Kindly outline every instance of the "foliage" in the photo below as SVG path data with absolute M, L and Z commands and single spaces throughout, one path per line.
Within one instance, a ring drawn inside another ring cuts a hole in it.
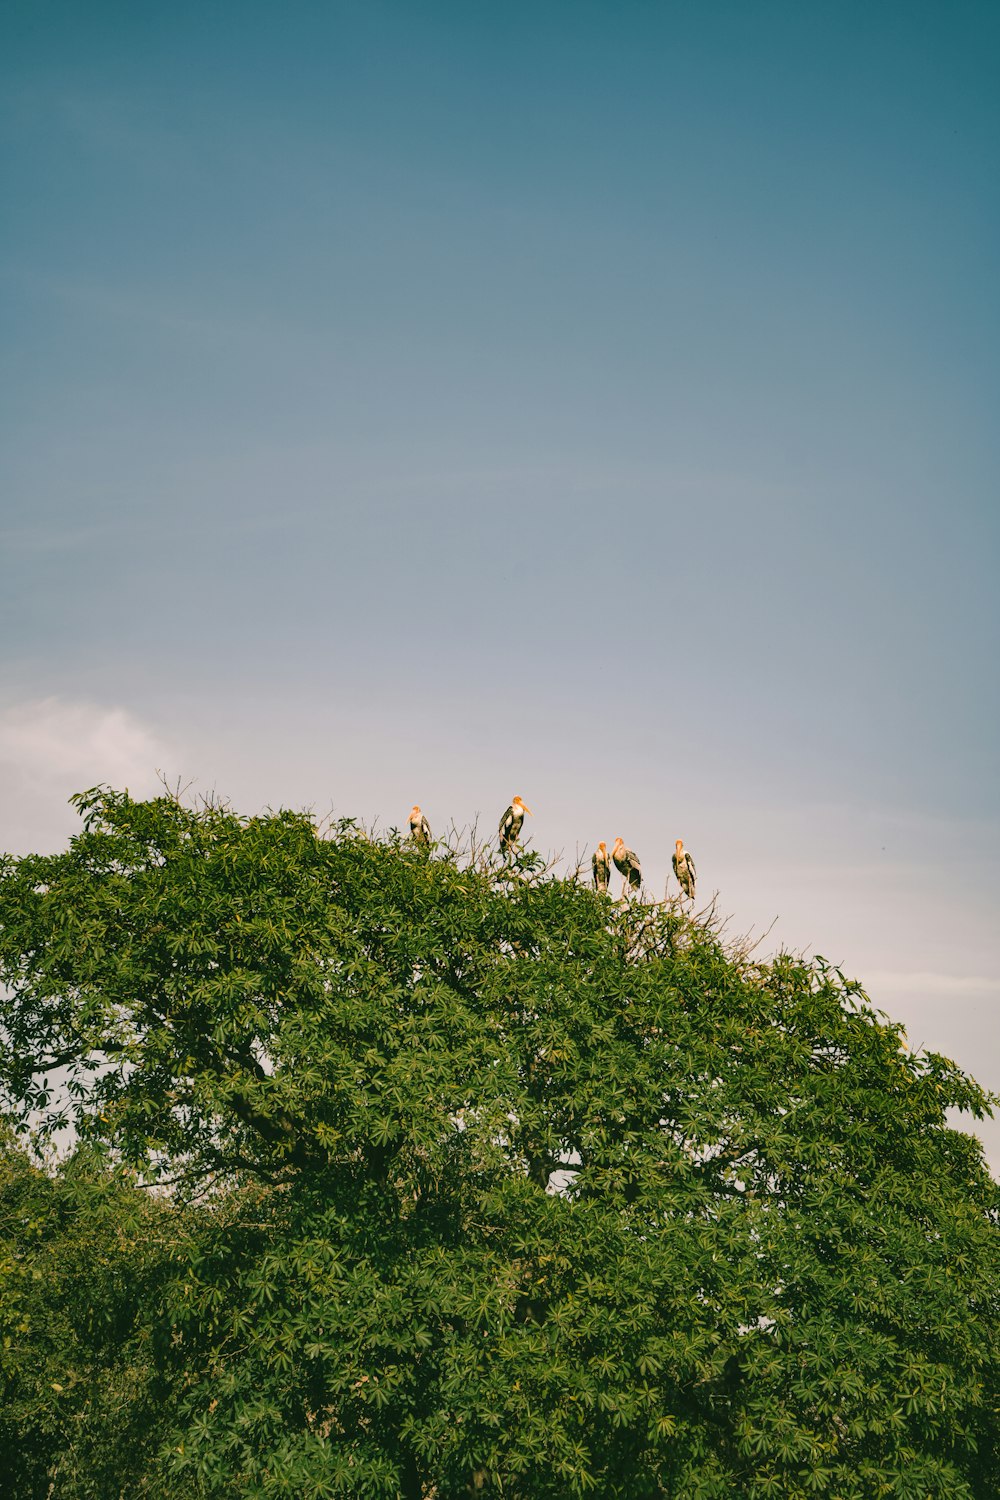
M 45 1173 L 2 1131 L 0 1147 L 0 1493 L 25 1500 L 57 1495 L 83 1500 L 112 1500 L 131 1496 L 157 1445 L 156 1380 L 150 1309 L 158 1300 L 167 1269 L 166 1242 L 176 1216 L 87 1152 L 77 1152 L 57 1173 Z
M 11 1119 L 51 1131 L 72 1122 L 80 1140 L 121 1164 L 113 1213 L 167 1221 L 169 1275 L 145 1259 L 144 1327 L 124 1326 L 117 1387 L 131 1337 L 144 1365 L 132 1410 L 141 1473 L 131 1492 L 157 1496 L 548 1497 L 943 1497 L 991 1496 L 998 1464 L 998 1199 L 975 1140 L 946 1127 L 947 1108 L 988 1109 L 989 1099 L 942 1056 L 911 1054 L 858 988 L 822 960 L 756 963 L 675 906 L 618 905 L 522 856 L 513 865 L 366 835 L 346 821 L 321 834 L 303 814 L 252 817 L 98 790 L 79 798 L 85 828 L 62 855 L 6 860 L 0 872 L 3 1086 Z M 170 1185 L 140 1211 L 124 1170 Z M 154 1424 L 142 1405 L 154 1379 L 161 1396 Z M 36 1409 L 34 1433 L 53 1420 L 54 1401 Z M 52 1497 L 79 1494 L 54 1471 Z M 42 1253 L 20 1241 L 20 1268 Z M 55 1255 L 82 1254 L 70 1236 Z

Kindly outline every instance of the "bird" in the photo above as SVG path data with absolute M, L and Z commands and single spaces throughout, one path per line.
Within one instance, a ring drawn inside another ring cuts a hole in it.
M 614 863 L 630 890 L 638 890 L 641 885 L 641 869 L 639 861 L 635 853 L 625 847 L 623 839 L 619 836 L 615 840 L 612 855 Z
M 675 851 L 672 857 L 672 864 L 674 873 L 684 893 L 690 900 L 694 899 L 696 876 L 696 871 L 694 862 L 690 852 L 685 850 L 681 839 L 677 839 Z
M 525 813 L 533 816 L 532 810 L 524 804 L 519 796 L 514 795 L 510 806 L 506 809 L 500 821 L 499 827 L 500 845 L 504 853 L 508 855 L 512 853 L 518 839 L 523 822 Z
M 597 849 L 592 857 L 593 884 L 597 892 L 607 892 L 610 878 L 610 860 L 606 844 L 602 841 L 598 844 Z
M 425 848 L 430 844 L 432 837 L 430 826 L 426 817 L 422 812 L 419 805 L 413 805 L 409 817 L 410 832 L 414 841 Z

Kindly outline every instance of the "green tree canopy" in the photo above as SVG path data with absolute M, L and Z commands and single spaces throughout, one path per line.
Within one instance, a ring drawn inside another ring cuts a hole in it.
M 127 1411 L 137 1430 L 126 1493 L 163 1497 L 545 1497 L 942 1497 L 993 1496 L 998 1468 L 998 1198 L 975 1139 L 947 1127 L 947 1109 L 987 1110 L 990 1100 L 943 1056 L 911 1053 L 856 985 L 822 960 L 755 961 L 673 906 L 620 906 L 524 856 L 513 868 L 339 824 L 322 834 L 300 813 L 242 818 L 229 809 L 96 791 L 78 799 L 85 825 L 64 854 L 4 860 L 0 873 L 0 962 L 4 1108 L 15 1127 L 43 1133 L 72 1125 L 83 1150 L 108 1162 L 100 1213 L 130 1221 L 153 1212 L 170 1248 L 144 1261 L 145 1333 L 126 1317 L 143 1369 Z M 5 1195 L 4 1252 L 20 1278 L 36 1258 Z M 86 1496 L 83 1456 L 24 1495 Z M 17 1442 L 37 1454 L 46 1413 L 20 1411 Z M 14 1362 L 44 1384 L 13 1324 Z M 48 1350 L 44 1376 L 62 1386 Z

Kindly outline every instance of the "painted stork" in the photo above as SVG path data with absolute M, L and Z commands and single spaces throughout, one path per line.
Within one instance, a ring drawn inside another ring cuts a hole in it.
M 672 864 L 674 873 L 685 895 L 693 901 L 695 892 L 696 872 L 694 861 L 689 851 L 685 850 L 681 839 L 677 839 L 675 851 L 672 857 Z
M 499 828 L 500 846 L 505 855 L 511 855 L 517 843 L 525 813 L 533 816 L 532 810 L 524 804 L 520 797 L 515 795 L 510 806 L 506 809 L 500 821 Z
M 619 835 L 615 841 L 612 853 L 614 863 L 630 891 L 640 890 L 641 882 L 641 869 L 639 861 L 635 853 L 631 850 L 626 848 L 623 840 Z
M 422 812 L 419 805 L 413 805 L 409 817 L 409 823 L 411 835 L 414 841 L 419 845 L 426 847 L 430 844 L 432 837 L 430 826 L 426 817 Z
M 600 842 L 592 858 L 593 883 L 596 891 L 606 893 L 608 889 L 610 874 L 610 859 L 605 842 Z

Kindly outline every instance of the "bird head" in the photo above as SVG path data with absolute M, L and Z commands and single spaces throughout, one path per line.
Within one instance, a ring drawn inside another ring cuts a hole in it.
M 410 816 L 411 820 L 418 819 L 421 815 L 421 809 L 419 805 L 414 805 L 411 810 Z
M 607 853 L 607 847 L 605 842 L 601 841 L 598 845 L 598 850 L 602 852 L 606 857 Z
M 533 816 L 531 809 L 526 806 L 520 797 L 515 795 L 512 800 L 512 805 L 517 809 L 531 816 Z
M 614 844 L 613 852 L 616 856 L 624 850 L 624 839 L 620 836 L 616 836 Z
M 676 841 L 676 849 L 678 854 L 683 853 L 683 841 L 679 837 Z

